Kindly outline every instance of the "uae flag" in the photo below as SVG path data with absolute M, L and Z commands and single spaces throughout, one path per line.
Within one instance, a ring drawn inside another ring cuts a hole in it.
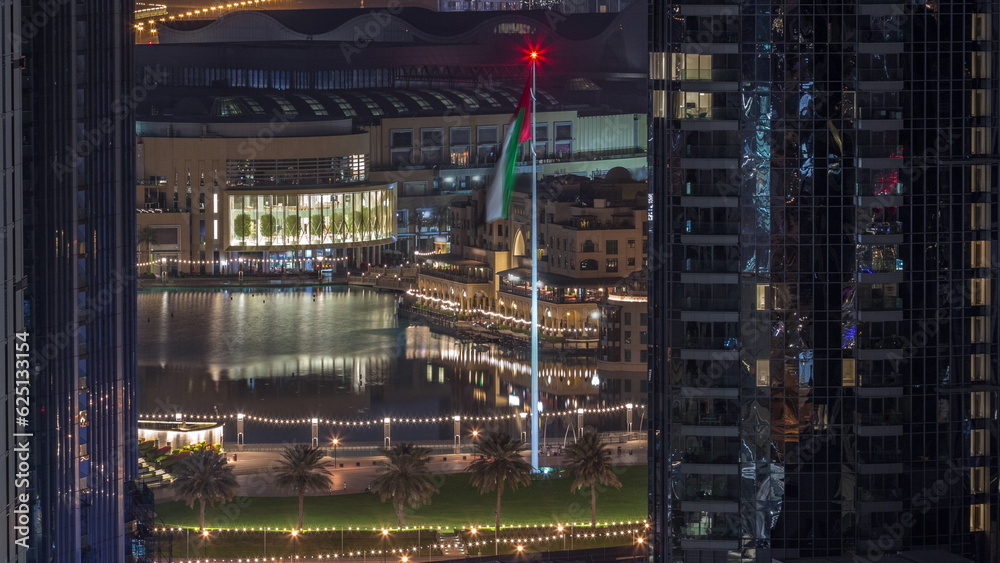
M 492 180 L 487 190 L 486 213 L 486 223 L 507 218 L 514 186 L 515 169 L 520 145 L 532 139 L 531 122 L 531 82 L 526 86 L 511 120 L 510 127 L 506 134 Z

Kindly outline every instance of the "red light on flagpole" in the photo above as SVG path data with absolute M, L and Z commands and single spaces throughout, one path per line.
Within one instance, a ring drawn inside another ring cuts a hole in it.
M 532 65 L 537 64 L 545 60 L 544 54 L 546 50 L 537 44 L 528 44 L 523 48 L 522 52 L 524 55 L 522 59 Z

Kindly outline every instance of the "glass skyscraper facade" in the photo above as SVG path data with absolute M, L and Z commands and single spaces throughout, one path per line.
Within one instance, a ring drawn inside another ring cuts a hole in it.
M 30 432 L 30 469 L 21 492 L 29 496 L 29 549 L 8 547 L 4 560 L 72 562 L 129 561 L 128 542 L 133 520 L 131 484 L 137 474 L 135 395 L 135 194 L 132 101 L 145 94 L 131 88 L 132 2 L 117 0 L 57 1 L 3 0 L 3 135 L 4 300 L 5 378 L 8 403 L 15 362 L 10 354 L 10 325 L 27 333 L 30 346 L 30 413 L 15 417 L 8 405 L 3 425 L 9 471 L 15 457 L 13 432 Z M 8 503 L 8 535 L 13 522 Z M 17 58 L 8 58 L 8 48 L 13 48 Z M 12 475 L 5 490 L 11 495 Z
M 652 117 L 650 151 L 650 370 L 651 400 L 650 499 L 655 559 L 668 562 L 769 561 L 844 555 L 870 562 L 906 550 L 938 550 L 977 561 L 997 561 L 998 450 L 997 437 L 997 164 L 997 4 L 989 1 L 910 2 L 879 0 L 843 2 L 760 2 L 752 0 L 650 1 L 650 81 Z

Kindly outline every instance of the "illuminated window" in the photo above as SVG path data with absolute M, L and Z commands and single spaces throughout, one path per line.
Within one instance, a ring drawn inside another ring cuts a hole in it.
M 969 305 L 976 306 L 991 305 L 990 285 L 991 287 L 990 279 L 982 278 L 975 278 L 970 280 L 970 288 Z
M 856 376 L 856 359 L 843 359 L 842 376 L 842 385 L 846 387 L 852 387 L 857 385 Z
M 989 230 L 991 221 L 990 211 L 987 203 L 972 203 L 969 208 L 969 220 L 970 228 L 974 230 Z
M 988 504 L 976 504 L 970 506 L 970 532 L 984 532 L 989 530 L 987 515 L 988 516 Z
M 986 467 L 974 467 L 970 469 L 970 492 L 973 494 L 982 494 L 987 492 L 989 477 L 989 469 Z
M 653 118 L 663 118 L 667 116 L 667 92 L 660 90 L 653 90 Z
M 971 97 L 971 116 L 988 116 L 992 115 L 992 96 L 991 98 L 992 91 L 983 89 L 973 89 L 970 91 Z
M 971 191 L 974 192 L 980 192 L 989 191 L 991 182 L 991 169 L 984 165 L 975 165 L 971 167 L 970 177 Z
M 713 118 L 713 103 L 712 94 L 708 92 L 679 92 L 675 94 L 675 116 L 679 119 L 708 118 Z
M 970 434 L 970 455 L 975 456 L 982 456 L 989 455 L 989 451 L 988 430 L 984 429 L 973 429 Z
M 650 52 L 650 78 L 654 80 L 667 80 L 667 60 L 666 53 L 660 52 Z
M 971 36 L 971 40 L 988 40 L 992 38 L 992 26 L 989 14 L 981 13 L 971 14 L 972 23 Z
M 757 310 L 767 310 L 769 307 L 769 285 L 765 284 L 757 284 L 756 289 L 756 306 Z
M 986 154 L 992 152 L 992 137 L 988 128 L 984 127 L 974 127 L 970 129 L 971 141 L 971 145 L 970 150 L 972 154 Z
M 991 248 L 991 241 L 973 241 L 969 243 L 970 245 L 970 267 L 977 268 L 989 268 L 991 260 L 990 252 Z
M 709 80 L 713 79 L 712 55 L 707 55 L 687 53 L 673 53 L 671 56 L 671 68 L 669 69 L 670 79 L 675 80 Z
M 971 418 L 976 419 L 988 418 L 990 409 L 990 397 L 988 393 L 984 391 L 978 391 L 970 393 L 970 414 Z
M 985 316 L 975 316 L 970 318 L 970 343 L 984 343 L 989 342 L 990 336 L 990 327 Z
M 985 52 L 974 52 L 970 53 L 970 69 L 972 78 L 990 78 L 992 74 L 991 70 L 992 62 L 991 53 L 987 51 Z
M 756 362 L 756 383 L 758 387 L 770 387 L 770 363 L 768 359 L 758 359 Z
M 990 376 L 990 371 L 989 356 L 986 354 L 974 354 L 970 356 L 970 380 L 974 382 L 983 381 L 987 381 Z

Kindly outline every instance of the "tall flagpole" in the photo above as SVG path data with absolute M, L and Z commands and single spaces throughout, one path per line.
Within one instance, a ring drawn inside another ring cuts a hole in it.
M 539 237 L 538 224 L 537 162 L 535 146 L 536 126 L 536 76 L 537 54 L 534 50 L 531 54 L 531 122 L 532 186 L 531 253 L 531 409 L 531 465 L 535 471 L 539 470 L 539 370 L 538 366 L 539 356 L 539 323 L 538 300 L 538 241 Z

